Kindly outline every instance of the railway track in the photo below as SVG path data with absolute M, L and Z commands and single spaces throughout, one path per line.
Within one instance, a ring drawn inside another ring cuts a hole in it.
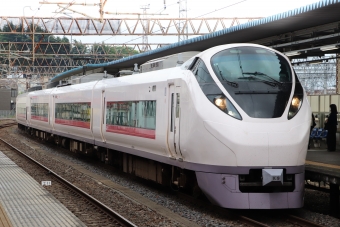
M 7 122 L 9 123 L 0 124 L 0 129 L 8 127 L 13 126 L 17 124 L 16 122 Z
M 294 215 L 293 215 L 286 211 L 274 210 L 268 210 L 269 215 L 264 215 L 263 211 L 256 210 L 250 211 L 249 210 L 245 211 L 241 211 L 235 210 L 233 211 L 216 206 L 213 205 L 208 202 L 196 199 L 189 195 L 177 192 L 177 196 L 182 199 L 186 200 L 191 203 L 197 204 L 199 206 L 209 207 L 212 210 L 231 219 L 235 219 L 240 221 L 248 226 L 259 227 L 269 227 L 273 224 L 268 224 L 265 220 L 269 217 L 273 218 L 279 223 L 285 223 L 284 227 L 291 223 L 292 226 L 311 227 L 326 227 Z M 261 218 L 256 218 L 256 216 L 263 217 Z M 276 226 L 281 226 L 279 225 L 276 224 Z
M 244 213 L 245 212 L 232 211 L 211 205 L 210 203 L 203 201 L 198 201 L 194 198 L 184 194 L 180 193 L 179 197 L 183 198 L 186 200 L 190 200 L 191 203 L 200 203 L 199 205 L 208 206 L 212 206 L 212 210 L 213 209 L 219 213 L 233 220 L 237 220 L 243 224 L 247 226 L 251 226 L 262 227 L 273 226 L 263 221 L 253 217 L 253 215 L 249 215 Z M 293 226 L 314 227 L 319 227 L 322 225 L 317 224 L 296 216 L 287 213 L 283 211 L 277 217 L 278 221 L 282 222 L 289 223 Z M 69 182 L 65 180 L 64 185 L 67 185 L 68 190 L 74 191 L 81 197 L 88 195 L 85 192 L 73 185 Z M 59 182 L 59 177 L 61 178 L 60 182 L 64 181 L 62 178 L 44 166 L 40 164 L 38 165 L 46 171 L 49 172 L 53 175 L 55 175 Z M 90 199 L 85 199 L 92 202 L 96 207 L 101 206 L 100 202 L 90 196 Z M 9 127 L 14 125 L 17 123 L 7 123 L 0 126 L 0 128 Z M 103 212 L 107 213 L 111 212 L 109 208 L 103 204 L 103 208 L 101 208 Z M 7 144 L 13 149 L 18 150 L 13 146 L 0 138 L 0 140 Z M 22 152 L 18 151 L 22 155 L 36 163 L 36 162 Z M 102 220 L 98 222 L 99 226 L 106 224 L 108 223 Z M 133 225 L 128 225 L 120 224 L 116 226 L 136 226 L 129 222 Z M 91 222 L 92 225 L 96 222 Z
M 57 174 L 51 170 L 30 157 L 20 150 L 6 141 L 0 138 L 0 140 L 8 146 L 12 150 L 16 152 L 29 161 L 40 168 L 46 173 L 53 178 L 54 185 L 57 182 L 65 188 L 63 189 L 56 186 L 57 190 L 65 190 L 74 195 L 77 201 L 76 204 L 71 204 L 71 201 L 67 202 L 69 206 L 73 207 L 78 213 L 75 214 L 78 216 L 87 216 L 85 223 L 89 226 L 108 226 L 131 227 L 136 227 L 136 225 L 131 222 L 118 213 L 96 199 L 90 195 Z M 94 217 L 86 213 L 86 210 L 91 210 L 91 214 L 93 213 L 93 209 L 97 210 L 100 216 Z M 0 128 L 8 127 L 13 126 L 13 123 L 7 123 L 0 126 Z M 86 209 L 77 208 L 76 206 L 83 206 L 80 204 L 86 204 Z M 71 198 L 66 193 L 63 197 L 67 197 L 67 200 Z
M 306 227 L 323 227 L 323 226 L 309 221 L 305 219 L 298 217 L 295 216 L 290 214 L 286 214 L 286 220 L 291 223 L 299 226 Z

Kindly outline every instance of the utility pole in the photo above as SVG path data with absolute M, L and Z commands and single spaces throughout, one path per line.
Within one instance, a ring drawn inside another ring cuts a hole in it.
M 336 94 L 340 94 L 340 88 L 339 84 L 340 78 L 340 54 L 336 54 Z
M 100 10 L 99 8 L 100 18 L 100 22 L 103 23 L 104 9 L 105 3 L 106 5 L 107 0 L 100 0 L 100 6 L 99 4 Z
M 178 32 L 178 42 L 183 41 L 188 39 L 188 35 L 187 18 L 187 0 L 178 0 L 179 8 L 179 13 Z M 177 66 L 179 66 L 183 64 L 182 54 L 180 52 L 177 56 Z M 184 20 L 183 25 L 182 24 L 182 20 Z
M 180 0 L 178 1 L 179 7 L 179 21 L 178 25 L 179 29 L 178 42 L 189 39 L 188 38 L 188 34 L 187 17 L 187 0 Z M 182 21 L 184 19 L 185 23 L 184 21 L 182 25 Z
M 33 77 L 35 62 L 35 29 L 34 16 L 32 16 L 32 68 L 33 72 L 32 75 Z
M 142 50 L 142 52 L 146 52 L 148 49 L 148 38 L 147 34 L 149 33 L 149 21 L 147 19 L 147 9 L 151 8 L 150 7 L 150 4 L 146 5 L 143 5 L 139 8 L 142 9 L 143 9 L 143 20 L 142 22 L 145 35 L 143 35 L 142 40 L 143 45 Z

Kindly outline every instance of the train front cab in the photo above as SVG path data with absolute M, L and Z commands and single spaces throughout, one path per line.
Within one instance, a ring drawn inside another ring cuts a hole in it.
M 310 119 L 310 110 L 306 96 L 287 58 L 274 50 L 256 45 L 247 44 L 240 47 L 236 45 L 229 48 L 214 48 L 195 59 L 190 68 L 198 83 L 201 95 L 195 94 L 194 102 L 197 107 L 197 118 L 201 118 L 202 124 L 195 123 L 196 132 L 205 131 L 209 134 L 196 133 L 195 139 L 185 144 L 185 140 L 181 140 L 181 147 L 185 148 L 192 144 L 191 153 L 197 153 L 197 158 L 188 156 L 197 164 L 201 160 L 202 165 L 197 165 L 196 175 L 199 186 L 211 202 L 226 208 L 251 209 L 265 209 L 298 208 L 303 206 L 304 176 L 304 165 L 307 149 Z M 211 141 L 209 149 L 203 142 Z

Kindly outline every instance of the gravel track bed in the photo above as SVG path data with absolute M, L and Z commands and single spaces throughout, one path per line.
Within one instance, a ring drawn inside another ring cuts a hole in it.
M 138 226 L 180 226 L 179 224 L 150 210 L 144 205 L 136 203 L 117 192 L 103 185 L 99 185 L 98 182 L 87 176 L 82 175 L 71 167 L 57 161 L 49 158 L 49 156 L 40 154 L 35 152 L 24 144 L 19 142 L 15 138 L 9 137 L 4 135 L 4 130 L 0 131 L 0 136 L 33 158 L 41 163 L 86 192 L 107 205 Z M 87 225 L 93 224 L 94 220 L 105 219 L 102 217 L 87 218 L 91 215 L 96 215 L 96 212 L 90 213 L 83 215 L 87 209 L 90 212 L 93 208 L 89 207 L 88 205 L 80 203 L 79 204 L 70 202 L 72 193 L 66 193 L 64 189 L 62 193 L 53 194 L 58 190 L 53 187 L 56 182 L 52 180 L 52 187 L 45 187 L 59 200 L 64 201 L 64 205 Z M 39 174 L 37 169 L 28 164 L 21 156 L 20 160 L 15 157 L 13 161 L 39 182 L 43 180 L 49 180 L 46 174 Z M 6 152 L 8 156 L 12 159 L 14 156 L 13 152 Z
M 235 226 L 244 226 L 236 221 L 232 221 L 227 219 L 221 215 L 213 213 L 211 210 L 204 207 L 194 207 L 188 203 L 179 200 L 173 193 L 165 192 L 161 189 L 157 189 L 157 187 L 146 185 L 149 183 L 135 177 L 131 177 L 119 171 L 113 172 L 111 167 L 107 166 L 102 167 L 84 159 L 81 159 L 72 153 L 53 145 L 45 143 L 41 143 L 35 139 L 25 134 L 15 127 L 8 129 L 12 135 L 20 139 L 11 141 L 14 143 L 21 140 L 21 144 L 28 146 L 31 144 L 38 146 L 46 152 L 46 155 L 42 154 L 36 154 L 33 150 L 28 154 L 38 160 L 42 159 L 41 163 L 47 166 L 56 166 L 60 164 L 56 161 L 52 161 L 48 155 L 51 154 L 64 158 L 76 164 L 80 165 L 94 173 L 101 175 L 111 180 L 116 183 L 128 188 L 151 200 L 196 223 L 201 226 L 218 226 L 222 227 Z M 98 187 L 104 187 L 108 190 L 108 188 L 96 182 L 92 187 L 84 189 L 81 185 L 77 184 L 73 181 L 70 181 L 87 192 L 90 190 L 92 196 L 103 202 L 102 200 L 95 195 L 95 191 L 99 191 Z M 60 175 L 66 179 L 78 173 L 71 167 L 65 166 L 59 169 L 64 169 Z M 128 219 L 139 226 L 136 222 L 119 211 L 118 212 L 122 214 Z M 181 226 L 176 223 L 171 223 L 165 226 Z M 161 224 L 152 223 L 156 225 L 147 225 L 150 226 L 163 226 L 161 222 Z M 104 203 L 109 206 L 110 206 L 110 203 Z M 53 171 L 58 172 L 51 168 Z M 107 200 L 106 196 L 104 200 Z M 61 163 L 60 165 L 65 165 Z
M 201 226 L 246 226 L 238 221 L 229 220 L 205 207 L 199 207 L 188 202 L 179 199 L 172 193 L 158 187 L 151 186 L 147 183 L 134 177 L 128 177 L 119 171 L 112 171 L 112 167 L 96 165 L 85 159 L 80 159 L 72 154 L 53 145 L 39 143 L 16 128 L 12 127 L 7 131 L 19 139 L 13 139 L 12 143 L 20 141 L 25 144 L 33 144 L 40 147 L 44 150 L 46 154 L 37 154 L 27 149 L 29 153 L 38 157 L 43 160 L 42 163 L 50 163 L 58 169 L 60 174 L 67 179 L 72 178 L 76 183 L 81 184 L 75 180 L 79 177 L 70 166 L 65 166 L 60 168 L 56 165 L 64 165 L 61 163 L 57 163 L 49 158 L 49 154 L 58 156 L 66 159 L 74 163 L 82 166 L 92 172 L 108 178 L 114 182 L 130 189 L 184 217 L 196 223 Z M 327 192 L 320 196 L 320 192 L 307 189 L 305 193 L 305 208 L 294 210 L 294 214 L 300 217 L 322 225 L 331 227 L 340 226 L 340 220 L 334 217 L 328 216 L 328 206 L 329 198 Z M 140 204 L 138 204 L 144 215 L 141 215 L 147 222 L 140 221 L 138 224 L 134 219 L 140 219 L 136 217 L 139 212 L 133 212 L 125 211 L 129 214 L 124 214 L 118 210 L 117 211 L 122 214 L 128 219 L 140 226 L 179 226 L 178 223 L 173 222 L 159 215 L 155 212 Z M 109 194 L 117 194 L 125 200 L 121 204 L 125 205 L 132 202 L 119 193 L 99 184 L 94 180 L 90 187 L 86 187 L 85 190 L 101 201 L 106 201 L 110 198 Z M 293 226 L 295 225 L 284 223 L 278 223 L 273 220 L 268 219 L 269 226 Z M 105 204 L 112 207 L 116 201 L 110 201 Z M 268 211 L 262 211 L 263 216 L 270 216 L 265 214 Z M 105 188 L 104 193 L 100 192 L 102 187 Z M 88 177 L 82 175 L 82 180 Z
M 42 168 L 33 163 L 26 158 L 11 150 L 11 149 L 7 149 L 2 152 L 13 161 L 26 172 L 31 176 L 38 182 L 44 181 L 48 180 L 54 183 L 50 186 L 44 188 L 48 191 L 68 209 L 80 219 L 85 225 L 89 226 L 93 225 L 100 226 L 113 227 L 122 226 L 96 208 L 95 206 L 91 206 L 88 201 L 83 199 L 80 195 L 74 193 L 74 192 L 67 189 L 50 175 Z M 5 145 L 1 140 L 0 145 Z

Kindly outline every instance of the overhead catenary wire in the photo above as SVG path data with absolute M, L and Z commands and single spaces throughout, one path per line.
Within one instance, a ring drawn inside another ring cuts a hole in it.
M 194 19 L 199 18 L 204 16 L 218 11 L 232 6 L 239 4 L 248 0 L 243 0 L 241 1 L 240 1 L 236 3 L 226 6 L 210 12 L 196 17 L 194 17 Z M 126 44 L 132 41 L 134 41 L 141 38 L 141 36 L 140 36 L 136 38 L 135 38 L 124 43 L 122 44 Z M 161 31 L 161 29 L 156 31 L 153 33 Z M 176 26 L 174 25 L 170 26 L 168 27 L 171 27 Z
M 237 2 L 214 10 L 210 12 L 203 14 L 193 18 L 194 19 L 202 17 L 218 11 L 234 6 L 246 1 L 248 0 L 243 0 L 238 2 Z M 143 37 L 144 36 L 139 36 L 135 38 L 134 38 L 123 43 L 121 43 L 121 45 L 128 44 L 133 41 L 137 40 Z M 164 6 L 165 9 L 163 11 L 167 9 L 170 6 L 176 5 L 179 3 L 176 1 L 177 2 L 169 5 L 165 5 Z M 113 35 L 113 36 L 101 41 L 103 43 L 111 39 L 116 37 L 118 35 Z M 123 30 L 123 32 L 127 31 L 130 29 L 134 28 L 135 25 L 131 25 L 133 26 L 129 26 L 127 29 Z M 62 12 L 58 12 L 52 17 L 55 18 L 56 18 L 57 15 L 61 13 Z M 175 25 L 169 26 L 169 28 L 179 25 L 178 24 L 177 22 Z M 161 29 L 160 29 L 153 32 L 154 33 L 161 31 L 163 30 Z M 165 0 L 164 3 L 165 4 Z M 71 2 L 70 4 L 72 4 Z M 48 20 L 47 22 L 49 22 Z
M 227 8 L 237 5 L 243 2 L 247 1 L 248 0 L 243 0 L 238 2 L 237 2 L 220 8 L 215 10 L 196 17 L 194 17 L 194 19 L 202 17 L 210 14 L 221 10 Z M 139 39 L 143 37 L 144 36 L 139 36 L 126 42 L 122 43 L 122 45 L 127 44 L 131 42 Z M 107 41 L 108 40 L 115 37 L 117 35 L 115 35 L 102 41 L 103 42 Z M 153 32 L 154 33 L 161 31 L 161 29 L 158 30 Z M 169 26 L 169 28 L 174 26 L 176 25 L 171 25 L 173 26 Z M 132 28 L 135 26 L 132 26 L 128 28 Z M 122 32 L 129 30 L 127 29 Z M 176 2 L 175 4 L 171 4 L 173 5 L 177 4 Z

